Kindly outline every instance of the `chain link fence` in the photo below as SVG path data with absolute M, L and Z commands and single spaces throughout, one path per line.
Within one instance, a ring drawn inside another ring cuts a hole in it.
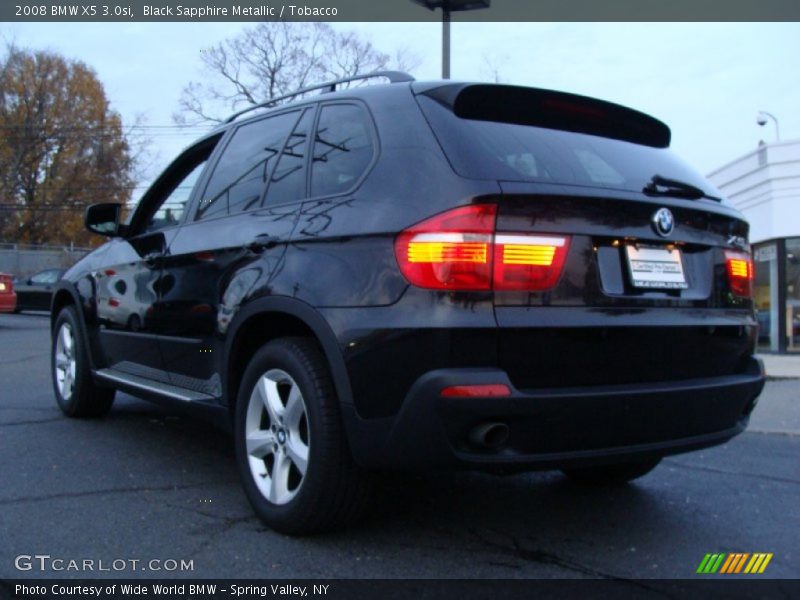
M 92 248 L 73 246 L 63 246 L 28 244 L 0 243 L 0 272 L 9 273 L 16 276 L 27 277 L 39 271 L 50 268 L 68 268 L 88 252 Z

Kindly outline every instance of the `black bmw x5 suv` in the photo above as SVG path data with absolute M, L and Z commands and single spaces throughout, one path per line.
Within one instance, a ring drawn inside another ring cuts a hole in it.
M 669 152 L 669 127 L 652 117 L 615 104 L 559 92 L 510 86 L 448 82 L 420 83 L 401 73 L 387 72 L 388 84 L 343 89 L 337 81 L 235 116 L 184 151 L 155 182 L 123 225 L 119 205 L 95 204 L 86 211 L 87 228 L 112 238 L 69 270 L 55 292 L 52 307 L 52 374 L 57 402 L 69 417 L 105 415 L 117 389 L 202 415 L 232 429 L 243 487 L 256 512 L 271 527 L 291 534 L 318 531 L 350 522 L 363 502 L 370 470 L 466 468 L 507 471 L 557 469 L 584 483 L 623 482 L 647 473 L 666 455 L 719 444 L 742 432 L 765 381 L 762 366 L 753 355 L 757 329 L 751 296 L 752 269 L 747 224 L 707 181 Z

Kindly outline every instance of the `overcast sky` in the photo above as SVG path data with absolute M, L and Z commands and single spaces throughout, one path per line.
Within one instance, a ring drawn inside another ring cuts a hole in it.
M 800 23 L 736 23 L 730 24 L 686 23 L 454 23 L 452 29 L 452 78 L 467 80 L 490 80 L 496 68 L 503 82 L 555 89 L 599 97 L 636 108 L 660 118 L 673 129 L 673 149 L 705 174 L 755 148 L 760 140 L 775 141 L 775 128 L 771 122 L 763 128 L 755 124 L 758 110 L 767 110 L 779 119 L 781 140 L 800 138 Z M 114 107 L 128 123 L 138 114 L 145 116 L 156 157 L 148 172 L 150 178 L 197 135 L 197 130 L 182 131 L 171 128 L 173 116 L 183 85 L 201 77 L 201 50 L 237 33 L 248 24 L 222 23 L 44 23 L 2 24 L 0 34 L 24 47 L 53 50 L 85 62 L 96 70 Z M 421 64 L 413 73 L 418 79 L 434 79 L 440 75 L 441 25 L 422 23 L 359 23 L 333 25 L 337 28 L 357 30 L 383 52 L 392 53 L 405 47 L 419 57 Z

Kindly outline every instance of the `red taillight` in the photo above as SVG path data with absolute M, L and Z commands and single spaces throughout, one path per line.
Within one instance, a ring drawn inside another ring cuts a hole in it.
M 530 291 L 545 290 L 554 287 L 560 277 L 569 247 L 569 238 L 558 236 L 513 235 L 497 234 L 495 242 L 496 254 L 494 266 L 494 287 L 498 290 L 517 290 Z
M 424 288 L 450 290 L 488 290 L 491 286 L 491 244 L 495 221 L 496 205 L 474 205 L 459 208 L 443 213 L 411 227 L 400 234 L 395 243 L 396 256 L 402 273 L 414 285 Z
M 411 227 L 400 234 L 395 243 L 396 257 L 402 273 L 413 285 L 430 289 L 483 291 L 492 289 L 500 291 L 541 291 L 555 286 L 563 268 L 569 246 L 569 237 L 519 234 L 494 234 L 496 211 L 496 205 L 472 205 L 448 211 Z
M 485 384 L 483 385 L 469 385 L 453 386 L 447 387 L 441 390 L 440 397 L 505 397 L 511 396 L 511 390 L 506 384 Z
M 751 297 L 752 293 L 752 283 L 754 276 L 754 267 L 751 257 L 748 253 L 744 253 L 725 251 L 726 266 L 730 288 L 734 295 L 742 297 Z

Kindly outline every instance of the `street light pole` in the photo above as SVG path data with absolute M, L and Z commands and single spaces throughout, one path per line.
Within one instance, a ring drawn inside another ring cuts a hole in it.
M 451 13 L 447 5 L 444 5 L 442 9 L 442 79 L 450 79 L 450 58 L 451 54 L 450 45 L 450 33 Z
M 438 8 L 442 8 L 442 79 L 450 79 L 450 60 L 451 56 L 450 47 L 450 35 L 451 13 L 459 11 L 465 11 L 481 9 L 490 7 L 491 0 L 411 0 L 411 2 L 425 7 L 432 11 Z
M 772 120 L 775 126 L 776 134 L 776 141 L 780 141 L 778 120 L 775 116 L 770 113 L 766 111 L 760 111 L 757 119 L 757 123 L 761 126 L 765 125 L 767 121 L 766 117 Z

